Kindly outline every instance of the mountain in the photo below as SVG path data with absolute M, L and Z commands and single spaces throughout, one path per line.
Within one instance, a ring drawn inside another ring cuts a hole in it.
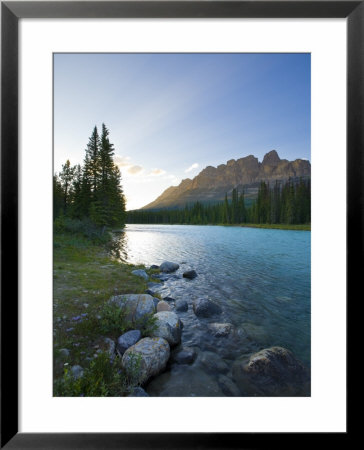
M 208 166 L 192 179 L 186 178 L 177 186 L 172 186 L 166 189 L 158 198 L 140 209 L 157 209 L 183 207 L 187 204 L 193 203 L 197 201 L 204 202 L 214 202 L 224 200 L 225 193 L 229 193 L 234 188 L 238 188 L 239 192 L 244 191 L 247 198 L 256 196 L 260 182 L 263 181 L 273 183 L 277 180 L 297 179 L 310 177 L 311 173 L 311 165 L 309 161 L 300 159 L 289 161 L 285 159 L 280 159 L 276 151 L 272 150 L 265 155 L 262 162 L 252 155 L 247 156 L 236 160 L 232 159 L 216 167 Z

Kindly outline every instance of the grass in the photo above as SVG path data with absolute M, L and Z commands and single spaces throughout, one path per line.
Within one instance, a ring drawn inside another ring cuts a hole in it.
M 130 265 L 111 258 L 107 247 L 103 244 L 99 244 L 81 235 L 66 233 L 55 233 L 54 240 L 53 328 L 54 346 L 54 366 L 55 394 L 65 395 L 58 381 L 63 377 L 63 385 L 68 386 L 66 391 L 88 395 L 85 385 L 79 386 L 80 382 L 72 381 L 69 374 L 64 374 L 64 369 L 76 365 L 82 366 L 85 370 L 85 380 L 91 380 L 100 372 L 100 368 L 95 365 L 95 361 L 108 350 L 108 345 L 104 338 L 116 340 L 119 335 L 136 326 L 126 321 L 125 314 L 120 310 L 115 312 L 107 302 L 111 296 L 130 293 L 137 294 L 144 293 L 147 287 L 145 280 L 130 273 L 136 268 L 142 268 L 152 275 L 156 270 L 150 271 L 141 266 Z M 120 374 L 114 370 L 112 377 L 110 373 L 103 382 L 99 377 L 99 388 L 93 394 L 117 395 L 115 389 L 111 387 Z M 153 320 L 150 316 L 141 326 L 142 335 L 148 335 L 153 328 Z M 65 357 L 61 349 L 69 350 L 69 355 Z

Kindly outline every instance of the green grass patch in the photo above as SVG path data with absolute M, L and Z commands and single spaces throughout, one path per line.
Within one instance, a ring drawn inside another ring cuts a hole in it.
M 81 234 L 61 233 L 54 233 L 54 251 L 53 314 L 54 362 L 54 371 L 55 387 L 59 380 L 64 380 L 64 368 L 77 364 L 88 370 L 101 353 L 107 350 L 104 338 L 110 338 L 114 340 L 122 333 L 138 326 L 144 336 L 148 335 L 154 326 L 152 317 L 146 317 L 143 324 L 132 324 L 126 320 L 125 314 L 121 311 L 114 311 L 107 302 L 113 295 L 144 293 L 147 287 L 145 280 L 130 273 L 137 267 L 111 258 L 108 244 L 96 242 Z M 62 356 L 61 349 L 67 349 L 69 353 L 68 357 Z M 72 385 L 77 392 L 75 381 L 68 380 L 68 385 Z M 103 395 L 101 386 L 97 395 Z M 86 396 L 88 392 L 79 392 Z

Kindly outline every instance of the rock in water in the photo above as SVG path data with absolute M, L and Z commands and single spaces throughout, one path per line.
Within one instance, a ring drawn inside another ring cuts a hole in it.
M 179 268 L 179 264 L 167 261 L 164 261 L 160 266 L 160 271 L 166 273 L 170 273 L 175 271 Z
M 176 370 L 172 376 L 170 372 L 166 372 L 152 380 L 146 388 L 150 396 L 167 397 L 219 397 L 224 395 L 213 377 L 207 374 L 194 366 L 176 366 Z
M 241 396 L 241 394 L 238 388 L 234 382 L 229 378 L 225 375 L 220 374 L 218 378 L 218 383 L 223 392 L 226 396 Z
M 197 354 L 195 350 L 191 348 L 187 347 L 184 347 L 180 350 L 179 350 L 172 355 L 172 362 L 176 363 L 177 364 L 191 364 L 195 361 Z
M 209 317 L 213 315 L 220 314 L 222 311 L 221 307 L 207 298 L 199 298 L 194 301 L 193 306 L 194 313 L 199 317 Z
M 228 335 L 232 332 L 234 327 L 231 323 L 212 323 L 208 325 L 208 328 L 212 334 L 216 337 L 224 337 Z
M 143 270 L 141 269 L 136 269 L 138 270 L 134 270 L 131 272 L 132 274 L 140 277 L 147 281 L 149 278 L 148 274 Z
M 165 339 L 157 337 L 152 338 L 144 338 L 126 350 L 122 358 L 122 362 L 121 363 L 124 370 L 131 376 L 136 376 L 139 383 L 143 383 L 153 376 L 163 371 L 165 368 L 170 355 L 170 348 L 168 343 Z
M 308 371 L 302 363 L 295 357 L 291 351 L 281 347 L 276 346 L 264 349 L 250 356 L 250 358 L 242 358 L 235 361 L 233 365 L 233 377 L 240 389 L 247 392 L 251 395 L 274 396 L 290 396 L 309 395 L 308 391 L 309 375 Z
M 152 295 L 146 294 L 126 294 L 112 297 L 108 302 L 117 304 L 121 309 L 125 310 L 126 314 L 126 320 L 134 322 L 142 318 L 148 314 L 153 314 L 155 311 L 155 307 Z
M 156 325 L 157 329 L 153 332 L 153 336 L 158 337 L 164 338 L 171 345 L 175 345 L 179 343 L 181 339 L 182 329 L 181 322 L 176 313 L 169 311 L 162 311 L 153 315 L 157 318 Z
M 207 370 L 208 371 L 212 373 L 226 373 L 230 370 L 228 366 L 218 354 L 208 351 L 206 351 L 201 354 L 200 362 L 204 365 Z
M 177 300 L 175 304 L 176 310 L 177 311 L 181 312 L 185 312 L 188 311 L 188 304 L 186 300 Z
M 159 301 L 157 305 L 157 312 L 166 311 L 171 311 L 171 308 L 167 302 L 163 301 Z
M 142 388 L 138 386 L 137 388 L 136 386 L 128 396 L 129 397 L 149 397 L 149 396 L 146 391 Z
M 193 279 L 197 277 L 197 274 L 195 270 L 191 270 L 184 272 L 183 275 L 184 278 Z
M 137 343 L 141 338 L 141 334 L 140 330 L 130 330 L 119 337 L 117 341 L 117 351 L 120 357 L 121 356 L 122 356 L 128 348 Z

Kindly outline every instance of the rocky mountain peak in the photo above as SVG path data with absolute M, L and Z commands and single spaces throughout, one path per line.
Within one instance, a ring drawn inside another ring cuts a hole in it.
M 177 186 L 170 187 L 166 190 L 155 200 L 141 209 L 157 209 L 183 207 L 187 204 L 191 204 L 197 201 L 204 202 L 214 202 L 223 200 L 228 192 L 237 187 L 240 192 L 244 189 L 245 194 L 253 196 L 256 195 L 259 184 L 263 180 L 267 182 L 283 181 L 289 179 L 298 179 L 301 177 L 310 177 L 311 171 L 311 165 L 309 161 L 297 159 L 296 161 L 281 160 L 276 150 L 272 150 L 265 155 L 261 164 L 257 158 L 252 155 L 245 156 L 236 160 L 232 159 L 225 164 L 221 164 L 216 167 L 210 166 L 205 167 L 199 174 L 192 179 L 186 178 Z
M 281 160 L 276 150 L 273 150 L 269 152 L 264 156 L 262 164 L 265 165 L 269 165 L 274 166 L 278 165 Z

